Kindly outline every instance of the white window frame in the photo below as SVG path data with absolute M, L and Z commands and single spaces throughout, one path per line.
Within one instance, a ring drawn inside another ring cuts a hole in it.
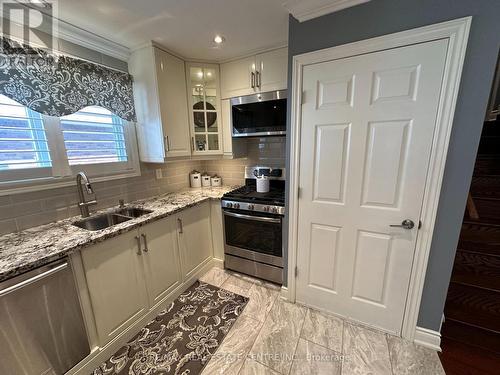
M 78 172 L 83 171 L 95 182 L 132 177 L 141 175 L 135 123 L 123 120 L 124 135 L 127 155 L 127 162 L 119 162 L 75 165 L 70 166 L 68 162 L 62 129 L 59 117 L 42 115 L 42 119 L 49 149 L 52 167 L 31 168 L 0 171 L 0 196 L 32 191 L 43 190 L 74 185 L 74 178 Z

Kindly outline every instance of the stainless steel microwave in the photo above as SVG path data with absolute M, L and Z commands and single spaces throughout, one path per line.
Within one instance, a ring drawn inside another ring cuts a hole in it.
M 236 97 L 231 99 L 232 123 L 232 137 L 250 137 L 267 136 L 286 135 L 287 90 L 281 90 L 246 96 Z

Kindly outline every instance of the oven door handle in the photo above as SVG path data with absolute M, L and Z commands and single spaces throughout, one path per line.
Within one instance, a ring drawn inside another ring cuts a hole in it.
M 274 223 L 281 223 L 281 219 L 279 218 L 274 218 L 255 216 L 242 214 L 224 211 L 224 215 L 239 218 L 247 219 L 255 221 L 267 222 Z

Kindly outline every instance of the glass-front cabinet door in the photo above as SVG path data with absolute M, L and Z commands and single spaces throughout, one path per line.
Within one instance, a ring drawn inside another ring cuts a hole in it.
M 218 65 L 210 64 L 187 63 L 188 97 L 190 111 L 191 131 L 191 145 L 193 155 L 214 155 L 223 153 L 222 146 L 222 129 L 220 115 L 220 98 L 219 75 L 219 69 Z

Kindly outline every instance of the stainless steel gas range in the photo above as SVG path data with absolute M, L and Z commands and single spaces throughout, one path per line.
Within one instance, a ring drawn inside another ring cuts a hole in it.
M 222 198 L 222 206 L 224 218 L 225 260 L 225 268 L 281 284 L 283 280 L 283 255 L 282 234 L 283 220 L 285 212 L 285 170 L 258 166 L 259 167 L 245 167 L 245 186 L 226 194 Z M 267 176 L 270 185 L 269 192 L 263 193 L 257 192 L 256 185 L 257 176 Z

